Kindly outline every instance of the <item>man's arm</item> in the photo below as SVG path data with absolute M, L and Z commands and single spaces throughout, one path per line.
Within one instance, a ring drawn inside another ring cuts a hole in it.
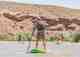
M 32 32 L 32 36 L 36 35 L 35 34 L 36 26 L 33 26 Z

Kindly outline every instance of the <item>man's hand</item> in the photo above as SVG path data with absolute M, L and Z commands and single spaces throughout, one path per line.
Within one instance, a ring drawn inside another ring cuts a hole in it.
M 32 36 L 34 36 L 34 33 L 32 31 Z

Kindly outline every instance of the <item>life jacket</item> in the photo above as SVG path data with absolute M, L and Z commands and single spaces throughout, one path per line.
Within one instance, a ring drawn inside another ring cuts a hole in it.
M 43 24 L 37 23 L 37 29 L 40 30 L 44 30 L 45 28 Z

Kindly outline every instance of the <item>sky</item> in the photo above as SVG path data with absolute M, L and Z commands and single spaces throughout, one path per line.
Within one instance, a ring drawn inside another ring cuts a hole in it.
M 54 5 L 63 6 L 76 9 L 80 9 L 80 0 L 16 0 L 16 2 L 27 3 L 37 4 L 41 4 Z
M 18 3 L 22 3 L 35 4 L 43 4 L 52 5 L 63 6 L 76 9 L 80 9 L 80 0 L 2 0 L 3 1 L 14 1 Z M 0 1 L 1 1 L 1 0 L 0 0 Z
M 1 1 L 17 1 L 15 0 L 0 0 Z

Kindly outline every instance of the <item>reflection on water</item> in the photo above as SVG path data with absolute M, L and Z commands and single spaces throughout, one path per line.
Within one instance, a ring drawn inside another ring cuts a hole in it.
M 37 53 L 33 54 L 34 57 L 44 57 L 45 54 Z
M 42 53 L 44 54 L 40 53 L 34 53 L 30 56 L 33 57 L 53 57 L 55 55 L 51 53 Z

